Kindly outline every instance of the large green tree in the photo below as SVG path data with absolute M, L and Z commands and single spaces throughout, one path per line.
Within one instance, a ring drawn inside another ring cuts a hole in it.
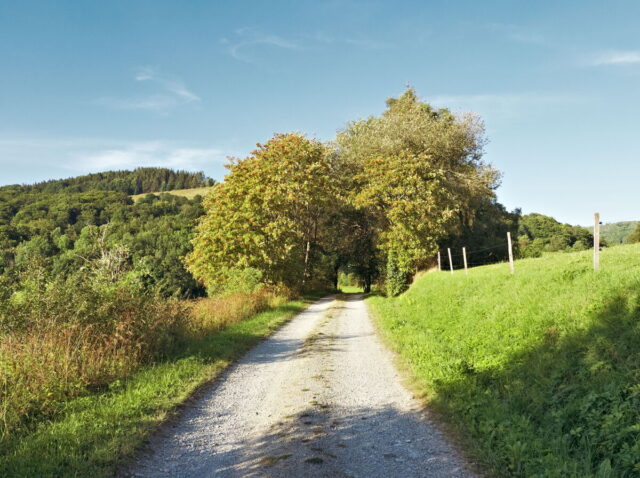
M 309 285 L 327 274 L 318 267 L 328 266 L 327 249 L 323 243 L 326 238 L 327 222 L 338 201 L 335 160 L 321 143 L 298 134 L 276 134 L 267 144 L 261 145 L 246 159 L 232 161 L 228 166 L 229 172 L 224 182 L 216 185 L 204 204 L 207 213 L 198 226 L 193 251 L 187 258 L 188 267 L 194 275 L 202 281 L 211 293 L 220 290 L 238 274 L 247 269 L 256 270 L 266 283 L 285 284 L 293 288 Z
M 354 186 L 351 202 L 375 219 L 371 242 L 375 244 L 381 263 L 387 264 L 383 271 L 387 292 L 394 295 L 406 288 L 411 275 L 436 254 L 439 240 L 473 220 L 477 208 L 493 197 L 499 178 L 497 171 L 482 161 L 483 147 L 485 143 L 483 125 L 476 116 L 457 117 L 445 109 L 435 109 L 420 100 L 411 88 L 399 97 L 387 100 L 387 108 L 381 116 L 350 123 L 337 137 L 338 153 L 347 167 L 342 169 L 351 172 Z

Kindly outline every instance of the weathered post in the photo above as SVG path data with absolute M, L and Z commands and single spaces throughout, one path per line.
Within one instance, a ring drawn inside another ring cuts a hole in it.
M 466 247 L 463 247 L 462 250 L 463 254 L 464 266 L 465 274 L 468 274 L 467 256 L 466 253 Z
M 453 274 L 453 268 L 452 259 L 451 250 L 452 249 L 448 248 L 448 254 L 450 269 L 451 274 Z
M 593 259 L 594 269 L 598 273 L 600 266 L 600 214 L 596 212 L 594 215 L 594 232 L 593 236 L 594 242 L 594 255 Z
M 508 250 L 511 274 L 514 274 L 514 265 L 513 256 L 512 243 L 511 236 L 510 232 L 507 232 L 508 246 Z
M 438 251 L 437 260 L 438 258 L 438 270 L 441 271 L 442 271 L 441 260 L 441 253 L 442 252 Z

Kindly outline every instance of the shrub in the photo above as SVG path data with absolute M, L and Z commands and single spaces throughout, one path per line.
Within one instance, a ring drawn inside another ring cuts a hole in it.
M 141 364 L 158 358 L 170 351 L 182 337 L 188 321 L 188 309 L 176 300 L 163 300 L 134 288 L 118 285 L 107 285 L 76 279 L 42 284 L 42 290 L 24 290 L 3 301 L 0 307 L 0 423 L 0 437 L 11 433 L 18 427 L 39 418 L 52 415 L 61 401 L 82 394 L 128 375 Z
M 191 336 L 200 336 L 218 331 L 233 323 L 241 321 L 267 309 L 276 307 L 289 300 L 291 294 L 284 288 L 271 289 L 261 288 L 253 292 L 235 292 L 221 296 L 196 300 L 191 304 L 192 320 L 189 326 Z

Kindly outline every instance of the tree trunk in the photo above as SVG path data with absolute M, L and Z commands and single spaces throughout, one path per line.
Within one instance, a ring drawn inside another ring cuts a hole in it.
M 309 273 L 309 267 L 310 245 L 310 240 L 308 239 L 306 243 L 306 247 L 305 254 L 304 263 L 303 280 L 303 284 L 305 283 L 308 277 Z

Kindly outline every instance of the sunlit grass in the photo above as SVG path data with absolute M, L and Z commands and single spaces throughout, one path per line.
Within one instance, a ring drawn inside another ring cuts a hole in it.
M 459 429 L 470 450 L 498 476 L 635 476 L 640 473 L 640 254 L 640 244 L 606 249 L 601 254 L 601 273 L 592 270 L 592 252 L 552 254 L 542 258 L 517 261 L 515 275 L 510 275 L 508 263 L 470 269 L 468 277 L 462 272 L 433 272 L 420 277 L 408 292 L 395 299 L 372 297 L 369 301 L 382 331 L 408 366 L 425 398 Z
M 358 286 L 347 286 L 343 285 L 339 287 L 339 288 L 342 293 L 359 293 L 363 292 L 363 288 Z
M 239 298 L 207 299 L 194 307 L 194 320 L 203 320 L 209 307 L 218 314 L 195 329 L 204 332 L 200 335 L 194 334 L 184 346 L 162 361 L 141 368 L 136 372 L 88 395 L 59 403 L 59 412 L 34 426 L 18 430 L 0 442 L 0 476 L 22 477 L 73 476 L 112 476 L 117 466 L 133 454 L 160 422 L 198 387 L 215 377 L 232 361 L 306 306 L 305 301 L 279 302 L 274 297 L 249 307 Z M 246 315 L 256 308 L 269 309 L 249 319 Z
M 172 195 L 180 196 L 184 197 L 188 199 L 192 199 L 198 195 L 205 196 L 211 191 L 212 187 L 203 187 L 199 188 L 180 189 L 168 191 L 165 192 Z M 149 194 L 159 195 L 163 193 L 160 192 L 156 192 L 152 193 L 147 193 L 135 195 L 131 195 L 131 197 L 135 202 L 142 198 Z

